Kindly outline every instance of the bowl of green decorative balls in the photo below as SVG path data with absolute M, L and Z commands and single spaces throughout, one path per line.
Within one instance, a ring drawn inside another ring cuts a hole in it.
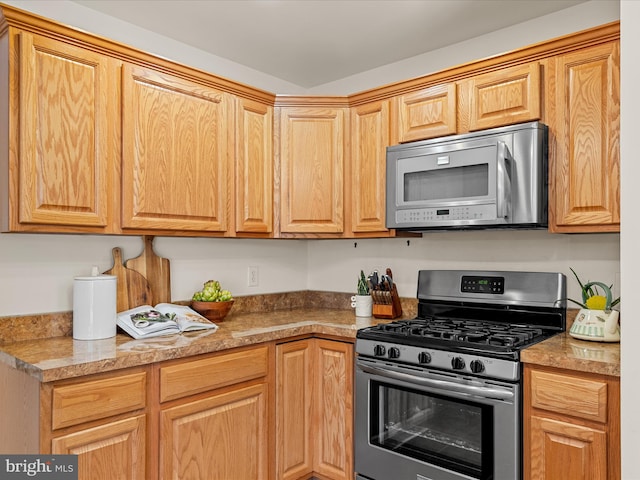
M 194 293 L 191 302 L 191 307 L 210 321 L 219 322 L 225 318 L 231 309 L 234 303 L 233 297 L 229 290 L 222 289 L 219 281 L 215 280 L 209 280 L 204 283 L 203 289 Z

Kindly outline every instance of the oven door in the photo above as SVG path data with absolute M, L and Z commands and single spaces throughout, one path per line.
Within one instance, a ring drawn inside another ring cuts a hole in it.
M 512 480 L 521 478 L 520 401 L 520 385 L 390 363 L 362 357 L 356 359 L 355 458 L 356 472 L 363 477 L 375 480 L 456 480 L 465 479 L 488 480 Z

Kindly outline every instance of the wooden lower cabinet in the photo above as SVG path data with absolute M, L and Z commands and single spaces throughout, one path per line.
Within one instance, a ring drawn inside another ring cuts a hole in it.
M 524 375 L 524 480 L 620 480 L 620 403 L 619 378 L 525 365 Z
M 0 362 L 0 426 L 0 452 L 7 454 L 78 454 L 79 477 L 83 480 L 169 480 L 238 480 L 303 479 L 338 480 L 353 479 L 353 343 L 313 337 L 277 344 L 267 343 L 178 359 L 100 374 L 44 383 L 27 373 Z
M 78 478 L 85 480 L 117 480 L 122 479 L 145 480 L 149 478 L 150 450 L 147 438 L 149 431 L 149 405 L 148 398 L 149 368 L 138 367 L 102 374 L 90 375 L 78 378 L 43 383 L 26 372 L 0 362 L 0 431 L 0 451 L 4 454 L 78 454 Z
M 269 426 L 269 346 L 263 345 L 250 348 L 235 350 L 165 363 L 159 366 L 160 401 L 159 428 L 159 479 L 220 480 L 263 480 L 271 478 L 269 459 L 269 442 L 271 430 Z
M 216 394 L 165 409 L 161 412 L 160 431 L 160 439 L 161 479 L 220 480 L 260 480 L 269 478 L 268 455 L 265 447 L 268 443 L 268 425 L 267 408 L 268 391 L 266 382 L 255 385 L 233 389 L 223 394 Z
M 345 342 L 312 338 L 276 345 L 276 479 L 289 480 L 315 477 L 325 479 L 338 480 L 353 479 L 353 345 Z
M 78 478 L 85 480 L 116 480 L 120 479 L 143 480 L 147 478 L 145 469 L 146 449 L 146 415 L 137 415 L 132 417 L 81 430 L 54 438 L 51 444 L 51 454 L 73 454 L 78 455 Z

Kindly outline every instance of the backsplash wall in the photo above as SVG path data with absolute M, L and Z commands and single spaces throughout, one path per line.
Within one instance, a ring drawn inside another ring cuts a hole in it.
M 156 254 L 171 259 L 172 300 L 185 300 L 208 279 L 217 279 L 237 296 L 308 290 L 354 293 L 359 270 L 392 268 L 400 296 L 413 298 L 416 294 L 417 271 L 421 269 L 473 269 L 547 271 L 558 271 L 568 275 L 568 297 L 579 298 L 579 289 L 568 268 L 573 267 L 584 280 L 597 280 L 614 285 L 614 295 L 619 294 L 620 248 L 619 234 L 558 235 L 542 231 L 496 231 L 445 232 L 429 233 L 420 238 L 336 240 L 284 240 L 189 238 L 157 237 L 153 243 Z M 97 265 L 100 271 L 108 270 L 113 264 L 111 248 L 122 247 L 124 259 L 134 258 L 142 252 L 142 237 L 75 235 L 0 234 L 0 317 L 72 310 L 73 276 L 88 275 L 92 265 Z M 258 266 L 258 287 L 248 287 L 248 266 Z

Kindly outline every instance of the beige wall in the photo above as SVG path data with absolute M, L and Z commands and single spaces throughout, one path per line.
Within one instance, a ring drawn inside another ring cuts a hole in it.
M 410 246 L 402 239 L 359 240 L 355 249 L 354 241 L 258 240 L 157 238 L 156 245 L 157 254 L 170 258 L 172 263 L 172 294 L 174 299 L 185 299 L 207 279 L 216 278 L 237 295 L 311 289 L 351 292 L 355 287 L 355 278 L 360 269 L 393 267 L 402 296 L 415 296 L 415 283 L 418 268 L 481 268 L 561 271 L 570 275 L 569 266 L 577 269 L 586 278 L 618 284 L 620 236 L 616 234 L 586 235 L 553 235 L 546 232 L 491 232 L 432 233 L 411 241 Z M 112 267 L 111 250 L 115 245 L 123 248 L 124 258 L 136 257 L 143 247 L 140 237 L 60 235 L 0 234 L 0 316 L 71 310 L 73 276 L 87 274 L 94 263 L 103 271 Z M 392 74 L 403 79 L 474 58 L 483 57 L 545 39 L 614 20 L 618 13 L 617 2 L 594 1 L 467 42 L 366 73 L 326 87 L 347 93 L 393 81 Z M 9 0 L 10 4 L 193 65 L 236 80 L 279 93 L 297 93 L 292 86 L 273 78 L 95 12 L 68 1 L 21 1 Z M 259 287 L 247 287 L 247 266 L 259 266 Z M 570 295 L 577 296 L 576 286 L 570 282 Z

